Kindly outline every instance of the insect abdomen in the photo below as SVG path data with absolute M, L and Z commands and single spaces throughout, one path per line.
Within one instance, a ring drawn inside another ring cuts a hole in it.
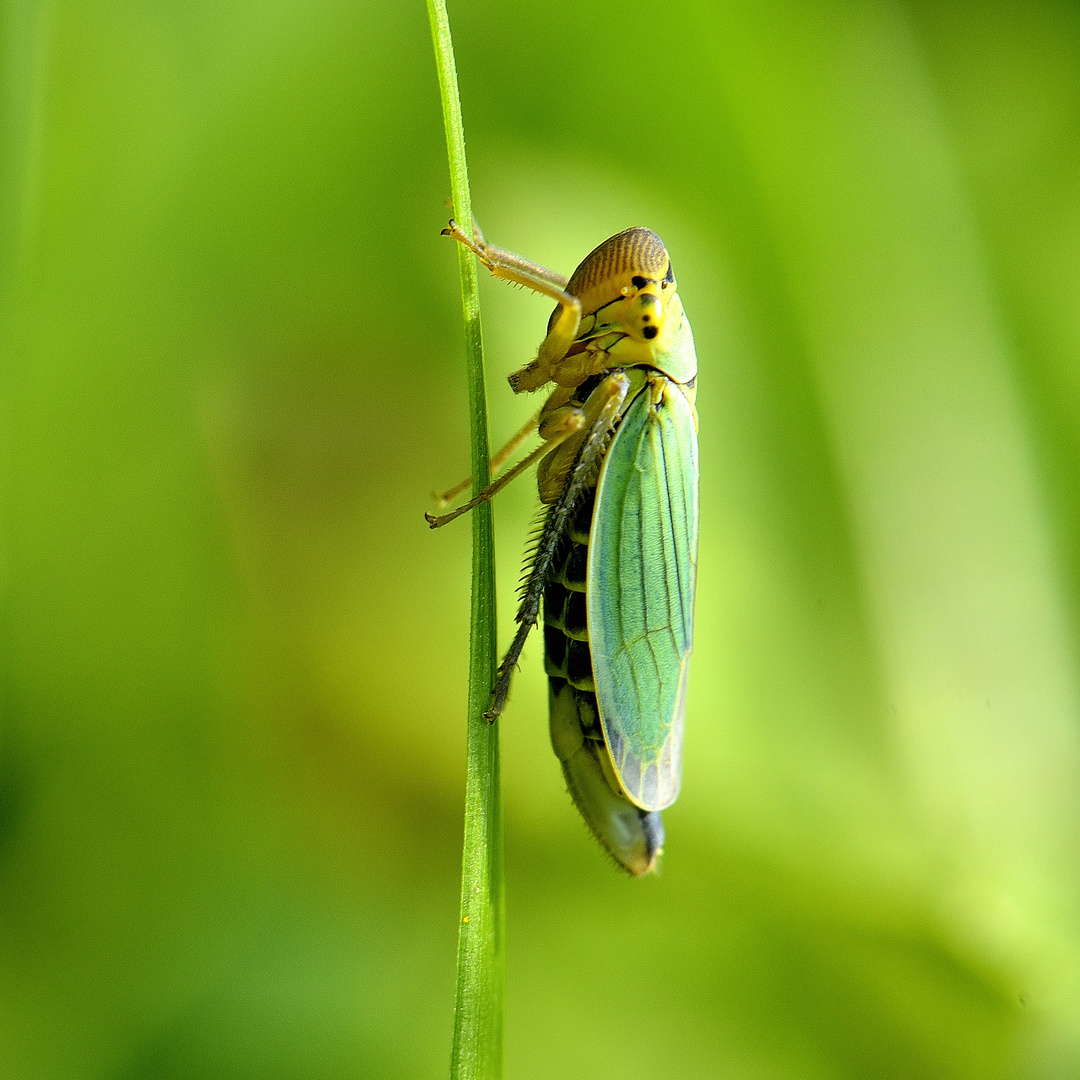
M 588 543 L 595 496 L 594 487 L 583 494 L 567 534 L 561 542 L 544 591 L 545 668 L 549 679 L 550 723 L 552 746 L 562 765 L 570 793 L 594 835 L 623 867 L 637 876 L 651 870 L 664 840 L 660 814 L 642 811 L 623 794 L 610 759 L 598 711 L 593 678 L 586 601 Z

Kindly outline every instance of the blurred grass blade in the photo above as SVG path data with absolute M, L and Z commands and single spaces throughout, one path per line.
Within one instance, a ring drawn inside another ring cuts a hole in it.
M 461 907 L 457 969 L 457 992 L 451 1067 L 451 1080 L 501 1078 L 505 976 L 503 846 L 499 761 L 498 726 L 483 719 L 496 673 L 494 554 L 491 503 L 483 503 L 471 514 L 473 534 L 470 658 L 467 726 L 467 773 Z M 464 229 L 471 232 L 472 215 L 456 69 L 447 13 L 443 0 L 427 0 L 443 108 L 455 216 Z M 470 439 L 474 491 L 489 483 L 489 456 L 477 272 L 474 256 L 457 244 L 464 316 L 470 409 Z

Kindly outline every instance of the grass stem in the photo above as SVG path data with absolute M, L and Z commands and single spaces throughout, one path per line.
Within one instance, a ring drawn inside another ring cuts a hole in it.
M 496 669 L 494 554 L 492 511 L 490 501 L 472 511 L 472 584 L 467 726 L 467 769 L 461 903 L 457 965 L 457 989 L 450 1080 L 500 1080 L 502 1073 L 505 982 L 503 830 L 499 765 L 498 723 L 489 724 L 482 715 L 488 707 Z M 455 219 L 466 232 L 472 233 L 472 213 L 457 76 L 449 23 L 444 0 L 427 0 L 444 117 Z M 473 490 L 480 491 L 489 481 L 489 452 L 477 267 L 475 257 L 458 243 L 468 379 Z

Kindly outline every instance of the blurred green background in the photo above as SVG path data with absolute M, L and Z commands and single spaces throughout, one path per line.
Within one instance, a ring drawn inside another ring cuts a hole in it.
M 640 223 L 666 238 L 698 340 L 703 498 L 698 612 L 683 795 L 671 812 L 662 875 L 635 883 L 610 867 L 576 815 L 549 747 L 539 641 L 532 643 L 502 724 L 507 815 L 509 1077 L 711 1080 L 1056 1080 L 1080 1076 L 1080 12 L 1067 0 L 520 0 L 451 2 L 477 213 L 490 239 L 567 273 L 602 238 Z M 0 1074 L 18 1080 L 323 1080 L 444 1076 L 451 1032 L 462 804 L 469 528 L 425 529 L 428 494 L 468 471 L 463 352 L 454 248 L 440 236 L 449 184 L 426 12 L 420 0 L 5 0 L 2 11 L 3 124 L 0 151 L 0 445 L 3 500 L 0 783 Z M 510 395 L 503 376 L 533 355 L 550 303 L 483 280 L 493 440 L 504 440 L 538 403 Z M 496 507 L 503 640 L 536 495 L 526 479 Z

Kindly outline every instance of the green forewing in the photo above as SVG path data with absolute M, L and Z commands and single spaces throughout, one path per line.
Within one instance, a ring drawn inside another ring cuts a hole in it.
M 687 669 L 691 651 L 698 525 L 698 474 L 696 420 L 692 407 L 678 386 L 656 374 L 663 395 L 654 407 L 648 384 L 629 407 L 611 442 L 599 479 L 590 540 L 587 591 L 588 628 L 598 706 L 603 729 L 616 773 L 628 797 L 643 810 L 661 810 L 675 801 L 679 790 Z

